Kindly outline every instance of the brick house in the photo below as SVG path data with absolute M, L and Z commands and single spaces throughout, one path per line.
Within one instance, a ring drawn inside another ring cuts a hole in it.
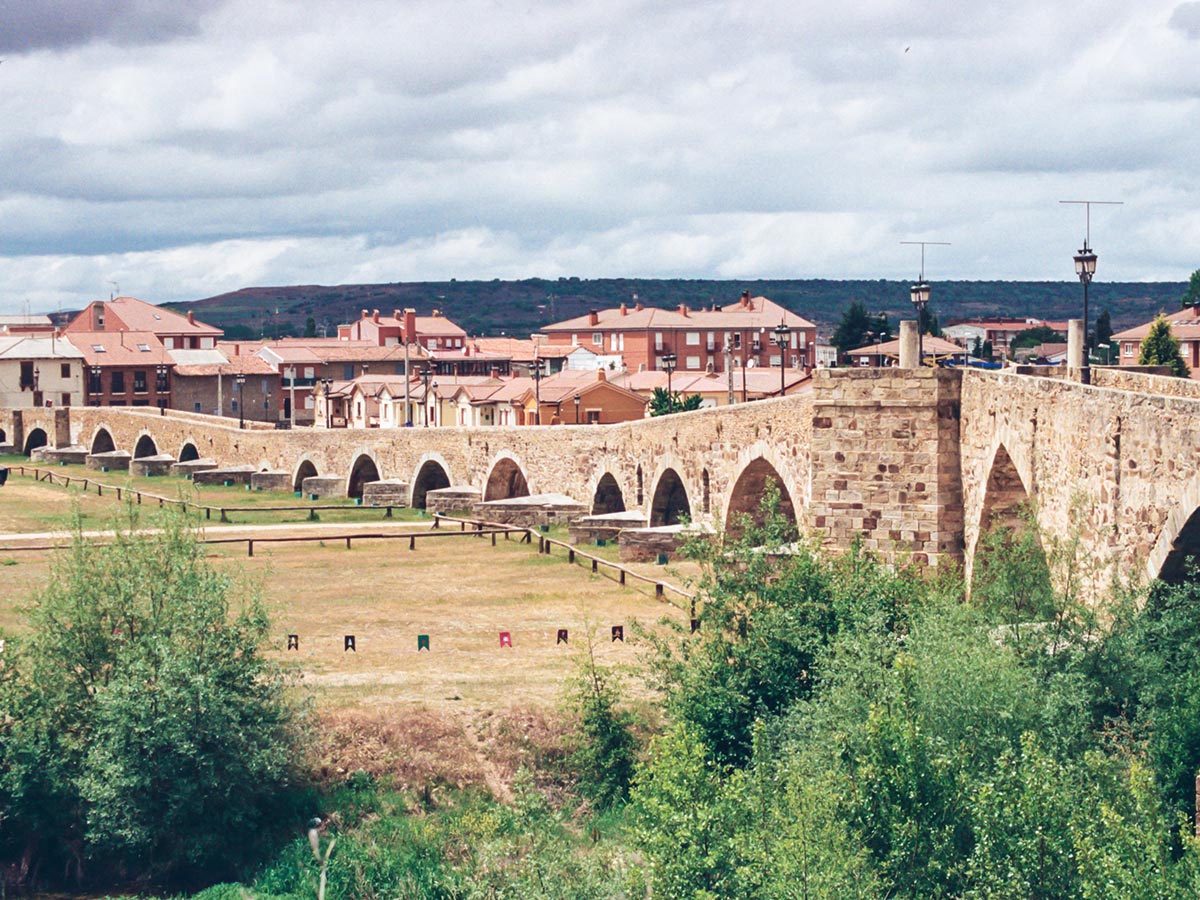
M 1184 308 L 1166 315 L 1171 334 L 1179 341 L 1181 357 L 1191 370 L 1193 378 L 1200 378 L 1200 307 L 1194 306 Z M 1112 335 L 1111 341 L 1116 363 L 1121 366 L 1137 366 L 1140 354 L 1140 346 L 1152 326 L 1153 320 Z M 1093 346 L 1092 352 L 1103 358 L 1103 351 Z
M 175 363 L 156 335 L 150 332 L 120 330 L 91 332 L 75 329 L 63 334 L 83 355 L 84 374 L 84 401 L 87 406 L 122 406 L 171 408 L 171 371 Z
M 106 332 L 129 332 L 148 333 L 154 335 L 166 350 L 184 349 L 201 350 L 213 350 L 223 334 L 222 330 L 196 320 L 193 312 L 183 315 L 132 297 L 119 297 L 106 301 L 93 301 L 63 328 L 63 334 Z
M 610 424 L 644 418 L 649 399 L 608 380 L 606 370 L 600 369 L 593 372 L 573 372 L 565 371 L 542 380 L 536 390 L 528 389 L 522 398 L 525 421 L 530 424 Z
M 204 351 L 174 351 L 170 354 L 175 360 L 171 383 L 173 409 L 265 422 L 288 421 L 282 405 L 282 378 L 268 363 L 256 356 L 237 356 L 229 360 L 217 350 Z
M 360 320 L 338 326 L 338 339 L 348 341 L 363 341 L 382 346 L 394 346 L 407 341 L 430 351 L 462 349 L 466 346 L 467 334 L 462 328 L 443 316 L 436 310 L 429 316 L 417 316 L 413 309 L 393 310 L 392 316 L 381 316 L 379 310 L 362 310 Z
M 781 366 L 780 349 L 774 342 L 774 329 L 783 324 L 790 330 L 782 361 L 789 367 L 809 370 L 815 366 L 816 325 L 764 297 L 753 297 L 745 290 L 736 304 L 693 310 L 682 304 L 675 311 L 648 307 L 637 301 L 632 308 L 623 303 L 619 308 L 593 311 L 587 315 L 541 328 L 552 345 L 587 346 L 599 354 L 621 355 L 628 370 L 661 369 L 663 356 L 674 354 L 678 371 L 725 371 L 727 345 L 732 367 Z

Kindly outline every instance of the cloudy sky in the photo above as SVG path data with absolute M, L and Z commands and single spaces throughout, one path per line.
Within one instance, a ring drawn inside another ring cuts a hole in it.
M 1008 3 L 754 0 L 519 0 L 0 0 L 0 312 L 51 311 L 120 291 L 154 301 L 194 299 L 249 285 L 545 276 L 912 278 L 920 253 L 900 240 L 950 241 L 927 252 L 927 275 L 936 279 L 1070 279 L 1085 212 L 1058 199 L 1124 200 L 1092 211 L 1092 239 L 1105 280 L 1183 280 L 1200 262 L 1200 2 L 1012 0 Z

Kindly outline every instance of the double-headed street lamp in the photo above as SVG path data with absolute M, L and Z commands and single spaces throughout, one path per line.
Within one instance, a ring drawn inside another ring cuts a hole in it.
M 786 348 L 790 342 L 791 330 L 781 318 L 780 324 L 773 329 L 773 342 L 779 347 L 780 353 L 781 383 L 780 397 L 784 396 L 785 389 L 786 355 Z
M 668 412 L 675 412 L 675 407 L 674 395 L 672 388 L 672 374 L 676 366 L 677 358 L 675 353 L 668 353 L 660 357 L 660 366 L 667 372 L 668 378 Z
M 239 429 L 244 429 L 245 418 L 244 415 L 244 386 L 246 379 L 245 374 L 240 373 L 235 376 L 235 381 L 237 385 L 238 391 L 239 423 Z

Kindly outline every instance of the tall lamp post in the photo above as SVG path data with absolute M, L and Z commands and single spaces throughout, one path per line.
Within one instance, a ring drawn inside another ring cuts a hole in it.
M 540 426 L 540 382 L 545 376 L 540 359 L 535 359 L 536 364 L 531 373 L 531 377 L 535 380 L 535 424 Z
M 326 414 L 326 428 L 331 430 L 332 424 L 332 420 L 330 402 L 330 398 L 332 379 L 327 377 L 320 379 L 323 390 L 324 403 Z
M 579 423 L 579 416 L 581 399 L 578 393 L 573 396 L 573 398 L 575 413 L 575 424 L 578 425 Z
M 675 401 L 672 386 L 672 374 L 676 366 L 677 358 L 675 353 L 669 353 L 663 355 L 660 359 L 660 363 L 663 369 L 667 372 L 668 378 L 668 412 L 675 412 Z
M 156 366 L 156 386 L 157 404 L 165 416 L 165 410 L 168 405 L 168 399 L 166 395 L 169 393 L 169 368 L 165 363 L 161 363 Z
M 1088 290 L 1096 270 L 1097 256 L 1090 247 L 1090 205 L 1123 205 L 1120 201 L 1070 200 L 1058 201 L 1063 204 L 1085 205 L 1085 238 L 1083 246 L 1073 258 L 1077 275 L 1083 287 L 1083 356 L 1080 377 L 1081 384 L 1090 384 L 1090 363 L 1088 301 Z
M 906 245 L 921 245 L 921 265 L 919 278 L 917 283 L 910 286 L 910 298 L 917 312 L 918 336 L 918 367 L 923 366 L 923 328 L 926 309 L 930 300 L 931 292 L 930 286 L 926 281 L 924 273 L 924 258 L 926 246 L 950 246 L 949 242 L 923 241 L 901 241 L 900 243 Z
M 429 427 L 430 423 L 429 406 L 430 395 L 429 397 L 430 386 L 431 370 L 427 365 L 420 371 L 420 376 L 423 382 L 424 388 L 423 394 L 425 410 L 424 409 L 425 427 Z
M 244 429 L 245 418 L 244 415 L 244 386 L 246 378 L 244 374 L 238 374 L 235 378 L 238 390 L 239 418 L 239 429 Z
M 780 392 L 780 397 L 784 396 L 785 389 L 786 357 L 786 348 L 790 342 L 791 330 L 781 318 L 780 324 L 773 329 L 773 342 L 779 347 L 780 353 L 780 367 L 781 371 Z

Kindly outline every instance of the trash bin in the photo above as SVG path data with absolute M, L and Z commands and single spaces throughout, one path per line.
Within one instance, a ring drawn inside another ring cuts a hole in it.
M 0 467 L 0 486 L 2 486 L 6 483 L 8 476 L 8 471 L 9 471 L 7 467 Z

